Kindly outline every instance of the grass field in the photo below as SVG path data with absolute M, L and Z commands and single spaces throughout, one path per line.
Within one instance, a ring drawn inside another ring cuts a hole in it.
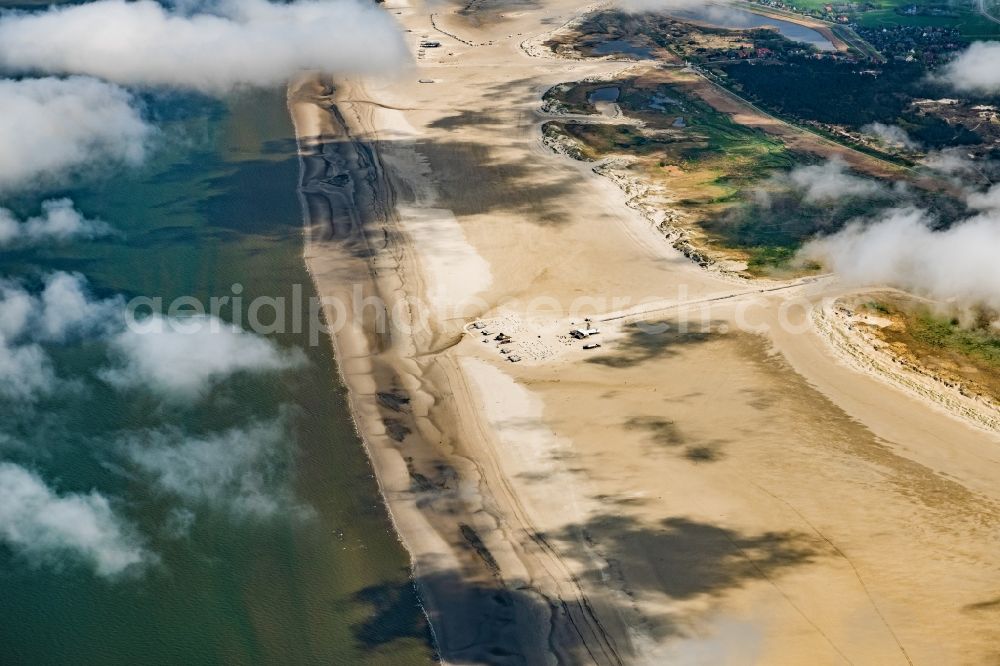
M 956 11 L 958 17 L 930 16 L 906 16 L 896 13 L 892 8 L 874 11 L 866 12 L 858 17 L 858 24 L 865 27 L 881 27 L 891 25 L 906 25 L 936 27 L 953 27 L 958 29 L 962 37 L 968 41 L 985 40 L 1000 40 L 1000 25 L 992 22 L 975 12 L 968 10 Z

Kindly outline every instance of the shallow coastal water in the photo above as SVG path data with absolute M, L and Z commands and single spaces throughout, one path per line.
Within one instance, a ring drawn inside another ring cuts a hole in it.
M 105 345 L 95 340 L 50 348 L 59 375 L 73 384 L 32 409 L 7 405 L 0 427 L 0 458 L 31 468 L 60 493 L 100 491 L 135 528 L 160 562 L 135 575 L 110 580 L 75 562 L 39 564 L 0 543 L 0 664 L 275 663 L 427 663 L 431 658 L 428 632 L 410 581 L 406 556 L 393 531 L 348 410 L 327 338 L 311 347 L 307 330 L 272 335 L 282 348 L 300 347 L 309 358 L 306 366 L 286 372 L 238 375 L 193 404 L 166 405 L 141 389 L 122 392 L 99 380 L 97 370 L 108 363 Z M 141 170 L 92 169 L 73 188 L 3 203 L 30 212 L 42 198 L 69 195 L 87 215 L 109 221 L 121 235 L 54 248 L 0 254 L 0 275 L 36 277 L 55 270 L 80 272 L 98 295 L 210 297 L 232 295 L 238 282 L 246 303 L 258 295 L 291 297 L 297 284 L 306 299 L 313 291 L 302 261 L 301 213 L 296 194 L 298 163 L 282 90 L 217 103 L 192 97 L 149 97 L 146 108 L 163 129 L 152 161 Z M 148 441 L 151 432 L 181 432 L 186 439 L 250 430 L 256 423 L 277 429 L 280 435 L 266 454 L 276 472 L 266 487 L 282 499 L 281 510 L 264 516 L 241 515 L 223 502 L 187 501 L 158 489 L 123 456 L 123 440 Z
M 808 44 L 825 51 L 835 50 L 834 45 L 816 30 L 791 22 L 764 16 L 740 9 L 715 5 L 704 6 L 681 9 L 672 9 L 668 13 L 672 16 L 728 29 L 742 29 L 772 27 L 777 29 L 780 34 L 791 40 Z

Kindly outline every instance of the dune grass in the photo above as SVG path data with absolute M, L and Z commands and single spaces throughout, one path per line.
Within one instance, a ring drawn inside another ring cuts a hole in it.
M 964 356 L 989 365 L 1000 370 L 1000 335 L 992 330 L 986 324 L 972 327 L 963 327 L 957 319 L 938 316 L 924 311 L 906 318 L 910 332 L 917 341 L 930 347 L 959 353 Z

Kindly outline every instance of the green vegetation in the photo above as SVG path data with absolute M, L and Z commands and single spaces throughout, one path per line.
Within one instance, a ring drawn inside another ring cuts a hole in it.
M 865 9 L 847 12 L 853 22 L 862 27 L 886 27 L 895 25 L 957 28 L 965 41 L 1000 39 L 1000 26 L 979 14 L 975 6 L 975 0 L 960 5 L 941 1 L 923 2 L 916 0 L 882 0 L 864 4 Z M 786 0 L 786 4 L 802 12 L 829 19 L 834 18 L 823 10 L 827 4 L 836 6 L 844 4 L 828 0 Z M 916 14 L 904 13 L 903 8 L 916 6 L 919 10 Z M 986 5 L 996 13 L 996 3 L 988 0 Z
M 864 307 L 870 310 L 883 315 L 888 315 L 892 314 L 892 310 L 886 305 L 882 303 L 875 301 L 871 301 L 864 304 Z
M 840 125 L 855 129 L 874 122 L 899 125 L 908 131 L 913 138 L 931 147 L 980 144 L 983 139 L 961 123 L 951 124 L 939 117 L 920 113 L 912 108 L 912 102 L 919 97 L 943 97 L 946 93 L 927 81 L 925 68 L 919 63 L 891 63 L 870 74 L 859 74 L 857 64 L 805 58 L 794 58 L 780 66 L 735 64 L 722 66 L 741 94 L 748 96 L 763 107 L 800 120 Z
M 894 199 L 890 191 L 869 197 L 843 198 L 836 201 L 808 201 L 800 190 L 777 178 L 754 192 L 745 194 L 740 205 L 729 208 L 705 220 L 701 226 L 728 246 L 749 249 L 755 266 L 780 266 L 785 265 L 802 243 L 820 233 L 828 233 L 843 227 L 846 223 L 892 203 Z
M 639 158 L 633 168 L 655 181 L 662 178 L 678 203 L 705 234 L 706 243 L 724 250 L 737 250 L 746 255 L 750 272 L 761 273 L 787 268 L 802 243 L 819 234 L 833 233 L 853 219 L 869 217 L 875 211 L 902 203 L 902 192 L 887 186 L 861 197 L 840 197 L 836 200 L 811 201 L 786 175 L 794 168 L 822 162 L 818 158 L 789 151 L 783 143 L 759 130 L 737 124 L 727 115 L 719 112 L 678 85 L 639 79 L 601 81 L 559 85 L 546 93 L 546 100 L 572 110 L 597 112 L 587 99 L 596 90 L 618 87 L 618 106 L 630 122 L 603 123 L 576 120 L 550 121 L 542 127 L 547 137 L 563 136 L 574 139 L 570 154 L 577 159 L 596 160 L 617 154 Z M 960 219 L 963 212 L 959 203 L 941 194 L 913 192 L 904 195 L 947 219 Z
M 920 65 L 909 63 L 887 66 L 880 76 L 858 76 L 858 65 L 802 58 L 793 60 L 782 66 L 772 66 L 735 64 L 723 66 L 724 70 L 746 95 L 782 113 L 821 122 L 859 126 L 874 122 L 890 122 L 901 115 L 909 104 L 910 96 L 899 92 L 911 88 L 923 79 L 924 71 Z
M 618 87 L 617 104 L 627 117 L 643 124 L 551 123 L 545 131 L 573 137 L 578 158 L 597 159 L 613 154 L 627 154 L 640 159 L 631 167 L 665 183 L 686 224 L 698 225 L 695 241 L 711 254 L 714 249 L 746 257 L 749 271 L 761 273 L 787 268 L 801 244 L 811 238 L 835 232 L 854 219 L 866 219 L 893 205 L 921 205 L 946 221 L 963 217 L 962 204 L 941 193 L 898 189 L 885 183 L 862 196 L 810 201 L 803 186 L 786 175 L 796 167 L 822 161 L 815 157 L 792 153 L 784 143 L 760 131 L 736 123 L 689 92 L 683 75 L 649 75 L 622 81 L 566 84 L 550 91 L 546 98 L 575 113 L 597 113 L 588 96 L 598 88 Z M 899 149 L 873 141 L 864 126 L 877 122 L 900 127 L 923 150 L 961 146 L 971 154 L 987 158 L 1000 136 L 997 122 L 987 122 L 978 104 L 997 104 L 997 100 L 981 98 L 945 101 L 956 93 L 944 83 L 935 83 L 927 74 L 962 46 L 957 30 L 924 30 L 902 27 L 891 30 L 858 30 L 885 52 L 870 59 L 857 52 L 817 55 L 771 31 L 704 28 L 662 15 L 603 12 L 587 18 L 576 41 L 556 44 L 588 55 L 610 40 L 649 50 L 659 47 L 697 65 L 708 77 L 777 116 L 844 145 L 905 167 L 913 167 L 920 151 L 913 148 Z M 962 16 L 980 24 L 982 18 L 944 5 L 903 12 L 912 2 L 895 0 L 846 8 L 830 3 L 853 18 L 892 14 L 901 26 L 907 19 L 934 20 L 955 28 Z M 802 9 L 827 14 L 825 0 L 802 0 L 794 4 Z M 833 26 L 855 46 L 861 41 L 851 27 Z
M 686 170 L 709 168 L 719 171 L 712 183 L 726 189 L 731 195 L 739 189 L 760 179 L 777 169 L 788 169 L 796 163 L 782 143 L 770 137 L 760 130 L 737 124 L 727 115 L 717 111 L 702 101 L 686 94 L 676 86 L 661 84 L 654 87 L 623 86 L 618 104 L 627 115 L 645 121 L 650 128 L 669 128 L 670 140 L 665 144 L 660 166 L 676 165 Z M 679 118 L 682 127 L 675 127 Z
M 706 234 L 707 242 L 725 250 L 738 250 L 746 255 L 750 272 L 764 273 L 788 267 L 801 243 L 821 231 L 838 229 L 850 219 L 870 213 L 873 198 L 817 203 L 804 202 L 802 193 L 784 177 L 793 168 L 819 162 L 816 158 L 790 152 L 784 144 L 761 131 L 738 124 L 677 85 L 625 80 L 616 82 L 590 82 L 559 87 L 549 91 L 546 98 L 567 108 L 586 109 L 588 95 L 595 90 L 615 86 L 620 90 L 617 103 L 627 118 L 642 121 L 643 125 L 620 123 L 597 123 L 572 120 L 548 122 L 543 129 L 547 136 L 562 135 L 572 138 L 579 149 L 570 151 L 573 158 L 594 160 L 618 154 L 636 157 L 641 161 L 633 168 L 646 171 L 652 179 L 664 178 L 678 202 Z M 892 200 L 888 190 L 880 203 L 887 204 Z
M 957 319 L 938 316 L 930 313 L 921 313 L 910 320 L 910 332 L 917 341 L 931 347 L 955 352 L 995 367 L 1000 368 L 1000 336 L 989 329 L 988 324 L 982 324 L 970 328 L 962 327 Z
M 642 156 L 655 151 L 662 152 L 669 143 L 663 140 L 646 136 L 631 125 L 592 124 L 570 121 L 572 122 L 548 122 L 543 127 L 543 132 L 549 134 L 560 132 L 574 139 L 580 144 L 582 158 L 590 160 L 599 159 L 613 153 L 621 153 Z
M 609 87 L 609 83 L 591 83 L 566 83 L 555 86 L 546 91 L 543 96 L 543 104 L 547 107 L 557 109 L 563 112 L 584 115 L 597 113 L 595 106 L 589 101 L 589 97 L 592 92 L 599 89 Z
M 788 247 L 764 246 L 760 247 L 753 247 L 748 249 L 748 268 L 751 273 L 760 274 L 769 272 L 786 267 L 794 257 L 795 253 L 795 249 Z
M 948 27 L 958 29 L 963 39 L 967 41 L 1000 39 L 1000 25 L 996 24 L 974 11 L 967 9 L 953 9 L 951 15 L 930 15 L 926 14 L 906 15 L 889 8 L 862 13 L 857 16 L 857 24 L 863 27 L 874 27 L 878 28 L 896 25 L 931 27 Z
M 648 14 L 598 13 L 585 20 L 575 45 L 579 53 L 592 53 L 611 40 L 652 49 L 656 46 L 701 66 L 714 80 L 772 113 L 826 135 L 832 140 L 906 167 L 914 164 L 904 151 L 876 146 L 861 130 L 872 122 L 899 126 L 923 149 L 968 146 L 971 153 L 983 158 L 1000 137 L 1000 124 L 985 122 L 974 107 L 979 104 L 997 105 L 999 99 L 965 95 L 957 105 L 933 105 L 925 101 L 957 96 L 953 88 L 927 75 L 963 47 L 962 39 L 1000 38 L 1000 26 L 977 14 L 972 5 L 891 0 L 849 4 L 811 0 L 791 2 L 800 10 L 832 21 L 836 15 L 860 23 L 856 31 L 845 25 L 834 25 L 832 29 L 861 51 L 819 57 L 771 30 L 729 30 L 698 26 L 669 17 Z M 938 26 L 933 30 L 923 30 L 915 25 Z
M 758 28 L 736 29 L 693 25 L 680 19 L 657 13 L 638 14 L 609 11 L 594 14 L 581 23 L 572 45 L 575 50 L 586 55 L 599 55 L 609 42 L 627 43 L 633 49 L 646 50 L 654 48 L 663 48 L 685 59 L 699 60 L 704 58 L 737 57 L 740 47 L 755 49 L 768 48 L 774 57 L 780 58 L 789 53 L 802 51 L 803 45 L 785 38 L 776 31 Z M 550 47 L 558 49 L 562 44 L 556 41 L 549 43 Z
M 833 233 L 853 220 L 868 218 L 886 208 L 907 203 L 934 212 L 945 220 L 963 219 L 964 203 L 944 193 L 922 192 L 903 193 L 888 186 L 863 196 L 851 197 L 842 196 L 834 200 L 809 200 L 802 191 L 779 174 L 740 196 L 740 205 L 729 207 L 705 219 L 701 226 L 729 247 L 748 248 L 756 266 L 784 266 L 803 243 L 816 236 Z
M 822 12 L 825 6 L 830 3 L 830 0 L 786 0 L 785 4 L 802 11 L 817 11 Z
M 895 351 L 913 359 L 922 367 L 962 386 L 963 392 L 974 395 L 990 395 L 995 399 L 1000 398 L 1000 333 L 990 324 L 997 314 L 981 312 L 969 323 L 966 312 L 962 322 L 956 317 L 931 310 L 927 306 L 908 297 L 888 294 L 878 299 L 862 304 L 860 308 L 889 319 L 890 323 L 870 327 L 873 333 L 891 346 Z
M 600 124 L 571 121 L 545 123 L 546 133 L 561 132 L 575 139 L 582 147 L 583 157 L 597 159 L 615 153 L 654 157 L 659 167 L 675 166 L 687 171 L 708 170 L 712 172 L 708 182 L 718 188 L 709 199 L 714 202 L 734 196 L 742 187 L 759 180 L 776 170 L 792 168 L 797 162 L 781 143 L 759 130 L 734 123 L 728 115 L 718 112 L 707 104 L 683 92 L 679 87 L 667 84 L 639 84 L 633 79 L 613 83 L 595 82 L 558 86 L 546 92 L 545 99 L 572 113 L 592 114 L 597 111 L 587 98 L 595 90 L 615 86 L 621 90 L 617 103 L 627 117 L 643 121 L 645 128 L 630 124 Z

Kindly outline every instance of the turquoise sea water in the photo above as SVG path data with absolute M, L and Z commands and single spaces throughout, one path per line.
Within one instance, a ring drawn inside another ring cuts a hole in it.
M 407 559 L 393 532 L 362 447 L 354 432 L 327 339 L 311 347 L 304 332 L 271 336 L 283 349 L 302 348 L 309 360 L 304 366 L 276 373 L 248 373 L 228 379 L 202 399 L 182 404 L 164 403 L 143 389 L 118 390 L 99 379 L 98 370 L 109 363 L 106 342 L 90 339 L 47 348 L 65 386 L 33 408 L 0 403 L 0 458 L 33 469 L 59 494 L 101 492 L 137 531 L 159 561 L 136 575 L 107 579 L 71 558 L 42 564 L 0 542 L 0 664 L 280 664 L 427 663 L 432 657 L 427 630 L 408 577 Z M 147 112 L 162 129 L 152 159 L 139 170 L 97 165 L 80 173 L 75 186 L 0 202 L 21 212 L 33 212 L 42 198 L 69 195 L 86 215 L 107 220 L 120 235 L 43 249 L 0 253 L 0 275 L 33 280 L 52 271 L 79 272 L 98 296 L 225 296 L 239 282 L 247 302 L 256 295 L 289 296 L 297 283 L 308 297 L 313 290 L 301 260 L 301 216 L 295 189 L 299 169 L 282 90 L 217 102 L 191 97 L 147 97 Z M 180 439 L 208 438 L 232 429 L 248 429 L 264 423 L 281 433 L 269 452 L 269 488 L 288 500 L 286 509 L 264 517 L 238 515 L 222 502 L 185 500 L 159 490 L 125 456 L 122 441 L 145 441 L 150 432 L 177 432 Z

